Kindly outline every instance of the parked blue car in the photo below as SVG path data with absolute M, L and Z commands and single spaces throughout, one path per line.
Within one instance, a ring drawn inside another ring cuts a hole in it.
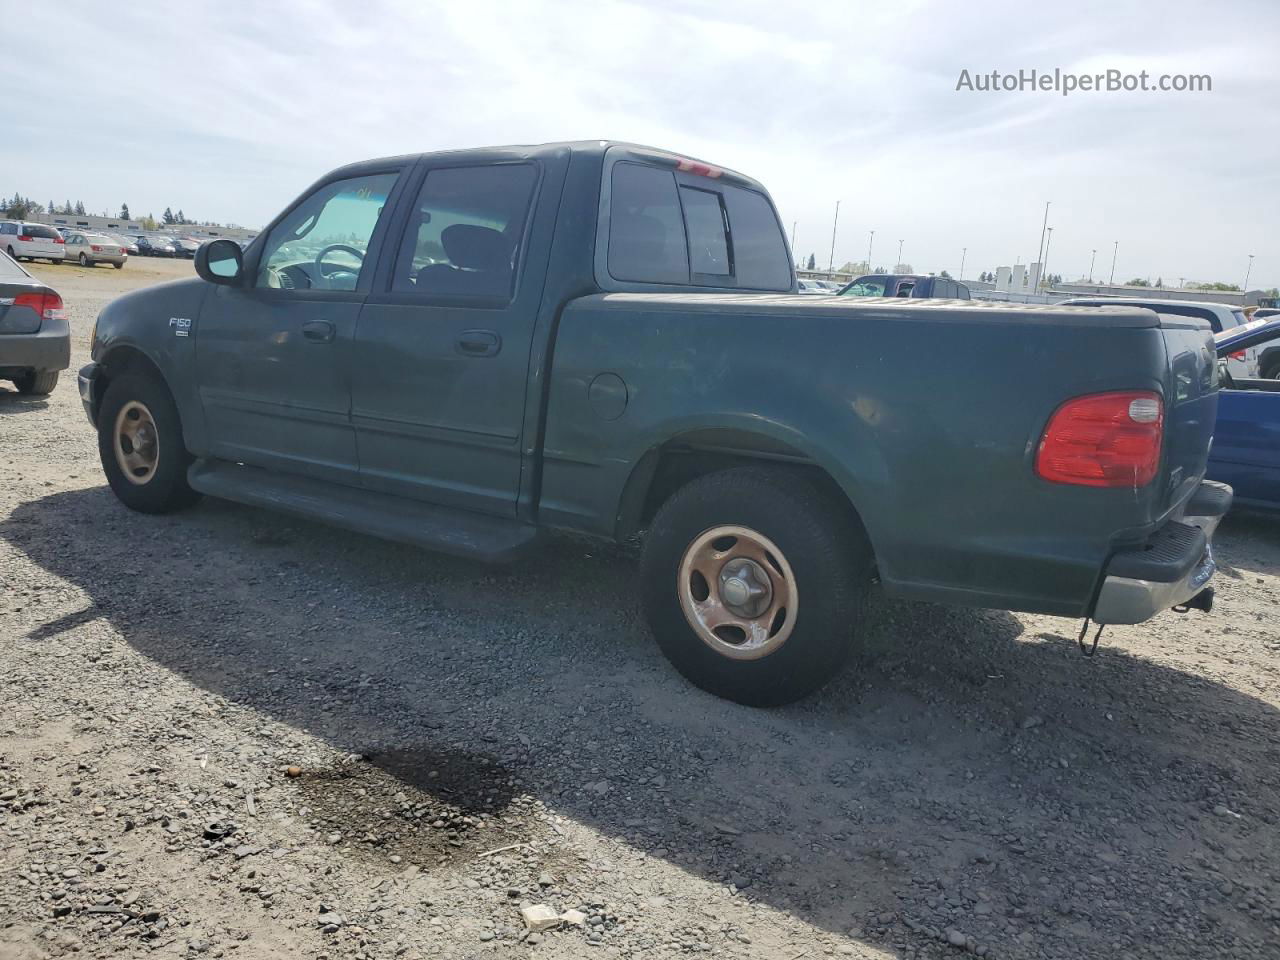
M 1207 470 L 1207 478 L 1229 484 L 1235 491 L 1235 504 L 1280 511 L 1280 379 L 1243 379 L 1226 376 L 1223 380 L 1219 394 L 1216 427 Z M 1280 317 L 1268 317 L 1215 335 L 1217 355 L 1221 359 L 1249 347 L 1280 339 Z

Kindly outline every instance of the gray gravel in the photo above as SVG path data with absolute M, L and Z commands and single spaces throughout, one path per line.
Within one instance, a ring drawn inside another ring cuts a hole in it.
M 1280 954 L 1279 630 L 1280 524 L 1257 517 L 1233 517 L 1219 534 L 1219 608 L 1210 616 L 1167 614 L 1142 627 L 1108 629 L 1095 661 L 1075 652 L 1073 621 L 876 601 L 857 664 L 817 698 L 781 711 L 756 711 L 715 700 L 687 686 L 658 655 L 635 609 L 633 560 L 621 551 L 557 541 L 523 564 L 495 570 L 212 500 L 163 519 L 129 514 L 107 491 L 70 376 L 47 402 L 0 394 L 0 958 L 87 956 L 333 957 L 832 957 L 1273 958 Z M 65 295 L 77 338 L 74 365 L 84 362 L 90 323 L 105 299 L 131 286 L 190 271 L 189 263 L 134 261 L 123 271 L 36 266 Z M 522 916 L 547 906 L 549 928 L 531 934 Z

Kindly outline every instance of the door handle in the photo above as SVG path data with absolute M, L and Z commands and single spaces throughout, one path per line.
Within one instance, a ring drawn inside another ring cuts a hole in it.
M 305 338 L 315 342 L 328 343 L 333 341 L 335 334 L 335 327 L 331 322 L 323 320 L 313 320 L 302 325 L 302 333 Z
M 501 347 L 501 338 L 494 332 L 486 330 L 468 330 L 461 333 L 456 342 L 456 350 L 463 355 L 474 357 L 483 357 L 496 355 Z

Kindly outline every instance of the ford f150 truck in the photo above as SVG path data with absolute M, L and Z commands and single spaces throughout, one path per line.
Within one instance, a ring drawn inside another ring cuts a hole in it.
M 246 248 L 218 239 L 200 247 L 196 277 L 130 293 L 102 310 L 79 386 L 111 488 L 128 507 L 147 512 L 173 511 L 204 494 L 276 509 L 428 548 L 497 561 L 515 556 L 547 528 L 642 544 L 638 592 L 657 643 L 683 674 L 707 690 L 751 705 L 781 704 L 809 693 L 835 673 L 855 642 L 870 582 L 897 596 L 1134 624 L 1174 605 L 1204 606 L 1214 567 L 1208 539 L 1231 499 L 1230 488 L 1203 482 L 1220 386 L 1208 325 L 1139 308 L 1086 309 L 949 301 L 799 296 L 785 235 L 769 195 L 756 181 L 730 170 L 642 146 L 594 141 L 410 155 L 343 166 L 313 185 Z

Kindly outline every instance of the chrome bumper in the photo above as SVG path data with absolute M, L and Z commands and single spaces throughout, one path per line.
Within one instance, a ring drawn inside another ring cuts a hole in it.
M 1182 517 L 1166 526 L 1157 536 L 1168 533 L 1175 525 L 1182 536 L 1176 538 L 1187 545 L 1180 556 L 1171 557 L 1166 565 L 1173 575 L 1167 577 L 1159 571 L 1149 577 L 1109 573 L 1104 581 L 1091 619 L 1100 624 L 1134 624 L 1144 622 L 1163 610 L 1186 604 L 1204 590 L 1216 570 L 1211 544 L 1212 536 L 1231 503 L 1232 491 L 1228 485 L 1204 481 L 1200 492 L 1190 500 Z M 1109 571 L 1123 566 L 1122 554 L 1118 554 L 1107 567 Z M 1187 529 L 1203 531 L 1203 537 L 1186 535 Z

